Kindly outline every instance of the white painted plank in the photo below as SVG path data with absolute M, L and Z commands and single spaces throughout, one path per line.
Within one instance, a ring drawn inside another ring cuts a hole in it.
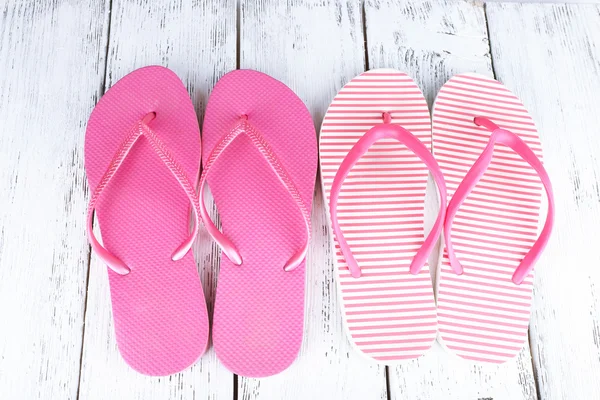
M 221 76 L 236 66 L 236 12 L 234 0 L 224 1 L 215 4 L 202 2 L 158 1 L 149 3 L 141 0 L 134 2 L 113 0 L 112 6 L 106 88 L 110 87 L 120 78 L 135 69 L 146 65 L 157 64 L 171 68 L 186 84 L 199 115 L 205 107 L 210 90 Z M 82 399 L 186 399 L 190 398 L 233 399 L 233 375 L 219 363 L 211 346 L 206 354 L 192 367 L 178 374 L 163 378 L 147 377 L 139 374 L 127 366 L 118 352 L 114 336 L 109 290 L 106 267 L 92 254 L 84 343 L 83 363 L 80 394 Z M 194 249 L 199 263 L 200 273 L 211 316 L 218 264 L 218 251 L 206 231 L 202 229 Z
M 414 78 L 423 91 L 431 107 L 438 90 L 452 75 L 465 72 L 476 72 L 492 75 L 491 63 L 484 11 L 481 3 L 436 0 L 427 2 L 395 0 L 366 0 L 365 7 L 369 68 L 391 67 L 405 71 Z M 391 369 L 389 374 L 391 399 L 467 399 L 484 398 L 505 399 L 536 399 L 536 391 L 528 345 L 516 360 L 501 366 L 479 366 L 461 359 L 445 351 L 437 342 L 429 353 L 421 358 Z M 426 207 L 427 225 L 432 226 L 438 211 L 435 186 L 430 182 Z M 437 265 L 438 255 L 430 259 L 431 265 Z
M 364 70 L 364 53 L 360 3 L 337 1 L 315 2 L 294 0 L 289 2 L 267 1 L 242 1 L 241 16 L 241 68 L 251 68 L 267 73 L 291 87 L 306 104 L 318 128 L 329 104 L 342 85 Z M 334 278 L 333 261 L 330 247 L 331 234 L 328 227 L 319 181 L 317 191 L 314 205 L 312 241 L 307 262 L 307 281 L 304 340 L 298 359 L 285 371 L 273 377 L 262 379 L 239 378 L 239 399 L 386 399 L 385 369 L 369 363 L 352 349 L 344 334 Z
M 86 187 L 83 169 L 83 127 L 99 93 L 104 72 L 108 2 L 83 1 L 78 3 L 62 1 L 37 3 L 8 0 L 0 5 L 0 316 L 0 397 L 4 399 L 27 399 L 42 398 L 75 399 L 77 394 L 83 324 L 85 291 L 89 250 L 85 234 Z
M 599 399 L 600 394 L 600 254 L 596 249 L 600 235 L 600 137 L 598 129 L 600 122 L 598 107 L 600 101 L 600 5 L 545 5 L 487 4 L 487 9 L 494 67 L 497 76 L 521 98 L 532 114 L 539 128 L 544 154 L 544 161 L 554 187 L 556 214 L 553 237 L 536 268 L 534 297 L 530 336 L 541 399 Z

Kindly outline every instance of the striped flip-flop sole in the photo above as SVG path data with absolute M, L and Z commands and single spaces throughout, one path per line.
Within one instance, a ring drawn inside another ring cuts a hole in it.
M 451 269 L 446 251 L 441 259 L 436 286 L 440 336 L 442 343 L 454 353 L 466 359 L 484 362 L 501 363 L 517 356 L 527 337 L 532 291 L 533 273 L 529 274 L 520 286 L 511 281 L 512 274 L 537 238 L 542 185 L 535 171 L 508 147 L 498 145 L 494 150 L 492 161 L 487 171 L 456 214 L 452 229 L 452 239 L 457 256 L 464 268 L 463 275 L 458 276 Z M 519 99 L 501 84 L 491 78 L 474 74 L 453 76 L 441 89 L 436 99 L 433 112 L 433 146 L 435 156 L 444 174 L 450 199 L 468 171 L 486 146 L 491 132 L 484 128 L 476 126 L 472 120 L 477 116 L 487 117 L 501 127 L 519 135 L 541 160 L 542 154 L 540 140 L 533 120 Z
M 382 363 L 388 364 L 420 356 L 431 346 L 436 336 L 437 319 L 429 268 L 426 264 L 418 275 L 410 275 L 409 268 L 411 260 L 424 241 L 424 201 L 429 171 L 420 159 L 401 144 L 390 138 L 378 142 L 359 160 L 345 181 L 340 192 L 338 207 L 339 224 L 362 271 L 361 278 L 352 278 L 335 238 L 333 251 L 336 263 L 337 286 L 349 339 L 361 353 Z M 390 112 L 393 124 L 401 125 L 418 137 L 427 147 L 431 148 L 431 121 L 425 98 L 416 84 L 406 74 L 390 69 L 379 69 L 366 72 L 355 78 L 340 90 L 325 115 L 320 134 L 320 165 L 324 193 L 328 205 L 332 182 L 342 161 L 354 144 L 372 127 L 383 122 L 382 112 Z

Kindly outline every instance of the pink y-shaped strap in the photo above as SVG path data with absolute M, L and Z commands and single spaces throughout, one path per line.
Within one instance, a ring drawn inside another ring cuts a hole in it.
M 361 277 L 361 271 L 346 241 L 338 223 L 337 210 L 338 197 L 343 183 L 353 167 L 375 142 L 381 139 L 392 138 L 403 144 L 424 162 L 432 174 L 440 195 L 440 209 L 433 228 L 420 249 L 418 250 L 411 263 L 409 271 L 413 274 L 418 274 L 426 262 L 441 232 L 446 211 L 447 193 L 445 181 L 439 166 L 431 153 L 421 141 L 406 129 L 398 125 L 391 124 L 391 115 L 383 112 L 384 123 L 376 125 L 363 135 L 352 148 L 342 162 L 335 176 L 330 193 L 330 213 L 333 229 L 338 241 L 341 250 L 352 276 L 356 278 Z
M 448 255 L 451 266 L 455 273 L 459 275 L 463 273 L 463 268 L 455 254 L 451 239 L 451 232 L 453 220 L 458 210 L 488 168 L 493 156 L 493 150 L 496 143 L 505 145 L 510 148 L 531 166 L 538 174 L 545 189 L 548 200 L 548 211 L 545 224 L 541 234 L 515 271 L 511 279 L 517 285 L 522 283 L 525 278 L 533 268 L 535 263 L 543 251 L 549 239 L 552 230 L 554 219 L 554 203 L 552 187 L 549 177 L 541 162 L 534 153 L 520 137 L 509 131 L 501 128 L 487 118 L 481 117 L 476 117 L 473 122 L 479 126 L 483 126 L 492 132 L 488 144 L 462 181 L 458 187 L 449 204 L 444 229 L 444 236 Z
M 87 232 L 91 246 L 98 255 L 112 270 L 121 275 L 127 275 L 131 269 L 122 261 L 104 248 L 97 240 L 93 232 L 93 216 L 96 204 L 98 200 L 139 138 L 145 136 L 153 149 L 175 177 L 183 188 L 193 207 L 195 216 L 194 232 L 172 253 L 172 260 L 176 261 L 181 259 L 190 249 L 198 232 L 200 215 L 198 197 L 184 170 L 175 160 L 164 144 L 149 127 L 148 123 L 154 119 L 156 115 L 153 111 L 139 121 L 131 132 L 122 143 L 91 197 L 87 212 Z
M 204 223 L 209 233 L 221 248 L 223 252 L 235 265 L 242 265 L 242 258 L 238 250 L 231 241 L 231 240 L 219 231 L 210 218 L 204 202 L 203 195 L 207 177 L 211 168 L 219 157 L 225 150 L 237 137 L 243 133 L 247 136 L 267 161 L 298 207 L 304 220 L 306 229 L 306 240 L 302 248 L 287 261 L 283 268 L 286 271 L 290 271 L 299 266 L 306 256 L 310 237 L 311 226 L 310 215 L 296 187 L 284 169 L 266 140 L 262 136 L 248 121 L 247 115 L 242 115 L 237 123 L 229 133 L 225 135 L 212 151 L 204 167 L 200 180 L 200 212 Z

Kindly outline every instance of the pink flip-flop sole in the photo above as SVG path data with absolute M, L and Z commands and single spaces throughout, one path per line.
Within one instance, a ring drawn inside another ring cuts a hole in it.
M 288 260 L 306 241 L 306 227 L 296 204 L 263 156 L 243 133 L 227 148 L 213 165 L 206 178 L 219 212 L 223 234 L 229 238 L 237 248 L 243 260 L 242 265 L 234 265 L 223 253 L 221 260 L 213 322 L 213 340 L 217 356 L 229 370 L 244 376 L 257 377 L 272 375 L 286 369 L 296 357 L 301 344 L 303 333 L 305 279 L 305 261 L 293 271 L 285 272 L 282 268 Z M 203 126 L 203 162 L 205 163 L 214 148 L 244 114 L 247 120 L 265 139 L 295 185 L 309 211 L 312 203 L 317 162 L 316 137 L 313 122 L 303 102 L 284 84 L 264 74 L 249 70 L 229 72 L 218 82 L 210 97 Z
M 488 169 L 461 206 L 452 224 L 451 237 L 456 254 L 464 268 L 463 275 L 458 275 L 452 270 L 446 250 L 440 262 L 437 283 L 437 301 L 441 342 L 452 352 L 463 358 L 480 362 L 501 363 L 515 357 L 523 347 L 527 337 L 533 286 L 533 270 L 528 274 L 522 284 L 516 285 L 511 279 L 515 270 L 538 236 L 538 230 L 542 185 L 534 169 L 518 155 L 506 146 L 496 146 Z M 520 100 L 503 85 L 491 78 L 475 74 L 463 74 L 452 77 L 441 89 L 436 99 L 433 112 L 433 139 L 434 153 L 445 176 L 449 198 L 453 195 L 488 143 L 491 133 L 487 128 L 475 126 L 474 117 L 486 117 L 517 135 L 532 149 L 538 159 L 542 159 L 542 148 L 534 122 Z
M 192 365 L 204 352 L 208 338 L 208 321 L 205 301 L 193 253 L 189 252 L 179 261 L 171 261 L 172 252 L 189 236 L 190 203 L 179 183 L 151 147 L 145 137 L 138 140 L 97 203 L 96 212 L 104 247 L 130 267 L 131 271 L 128 275 L 120 275 L 108 269 L 116 338 L 119 349 L 126 362 L 137 371 L 150 375 L 169 375 Z M 94 191 L 126 136 L 147 113 L 155 112 L 156 116 L 149 126 L 165 144 L 192 182 L 196 182 L 199 171 L 200 143 L 199 128 L 194 109 L 187 91 L 177 76 L 166 68 L 154 66 L 136 70 L 120 80 L 103 96 L 90 116 L 87 128 L 85 144 L 85 166 L 90 189 Z

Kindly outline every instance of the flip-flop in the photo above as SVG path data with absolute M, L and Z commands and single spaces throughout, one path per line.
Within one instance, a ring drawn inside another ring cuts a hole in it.
M 135 370 L 148 375 L 167 375 L 180 371 L 194 363 L 206 349 L 208 335 L 208 321 L 205 300 L 193 254 L 189 251 L 198 228 L 199 203 L 194 187 L 198 177 L 200 158 L 200 134 L 195 112 L 188 93 L 179 78 L 171 71 L 163 67 L 153 66 L 139 69 L 122 78 L 102 97 L 90 116 L 85 138 L 85 168 L 92 195 L 88 210 L 88 234 L 94 252 L 107 264 L 117 345 L 124 359 Z M 91 227 L 95 209 L 104 247 L 95 238 Z M 194 229 L 190 235 L 190 204 L 197 218 Z
M 452 352 L 463 358 L 479 362 L 502 363 L 516 356 L 526 342 L 532 295 L 534 265 L 549 239 L 553 221 L 554 205 L 550 180 L 541 163 L 542 150 L 538 133 L 531 117 L 520 100 L 499 82 L 481 75 L 465 74 L 453 77 L 441 89 L 436 99 L 433 114 L 433 142 L 434 152 L 447 181 L 450 199 L 444 228 L 445 250 L 438 269 L 437 298 L 440 340 Z M 538 238 L 542 184 L 546 189 L 549 207 L 544 228 Z
M 428 107 L 421 91 L 408 75 L 392 69 L 378 69 L 363 73 L 344 86 L 334 99 L 325 116 L 320 135 L 320 163 L 323 188 L 335 237 L 334 250 L 339 294 L 347 335 L 353 345 L 364 355 L 380 363 L 391 364 L 418 357 L 430 348 L 436 337 L 436 311 L 432 285 L 427 259 L 441 233 L 446 205 L 446 190 L 442 174 L 429 149 L 431 142 L 431 122 Z M 431 232 L 425 241 L 424 226 L 424 204 L 429 168 L 439 188 L 441 201 L 439 215 Z
M 305 259 L 310 233 L 310 217 L 317 166 L 316 136 L 311 116 L 302 101 L 284 84 L 262 73 L 250 70 L 239 70 L 228 73 L 219 80 L 210 96 L 205 115 L 203 130 L 203 171 L 200 181 L 200 193 L 209 185 L 219 212 L 223 234 L 212 223 L 203 202 L 201 208 L 203 221 L 209 232 L 223 250 L 218 281 L 213 322 L 213 341 L 217 356 L 228 369 L 237 374 L 250 377 L 261 377 L 275 374 L 287 368 L 296 358 L 303 336 L 305 275 Z

